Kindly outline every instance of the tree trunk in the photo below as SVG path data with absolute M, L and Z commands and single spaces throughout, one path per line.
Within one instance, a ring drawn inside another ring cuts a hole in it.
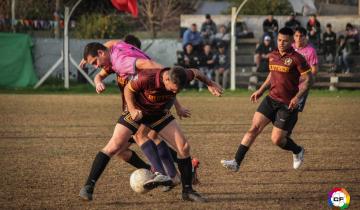
M 54 17 L 55 15 L 55 20 L 57 23 L 55 28 L 54 31 L 55 38 L 60 38 L 60 0 L 56 0 L 55 10 Z

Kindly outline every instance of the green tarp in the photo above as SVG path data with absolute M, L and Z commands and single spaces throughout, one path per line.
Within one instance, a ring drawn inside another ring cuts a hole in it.
M 32 42 L 30 36 L 25 34 L 5 33 L 0 33 L 0 87 L 24 87 L 36 84 L 38 80 L 36 75 L 34 71 L 33 63 L 31 53 Z

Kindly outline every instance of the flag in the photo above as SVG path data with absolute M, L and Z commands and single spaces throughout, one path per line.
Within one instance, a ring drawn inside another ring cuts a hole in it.
M 111 0 L 111 2 L 113 5 L 117 10 L 126 12 L 131 13 L 133 17 L 137 17 L 138 15 L 138 13 L 137 0 Z

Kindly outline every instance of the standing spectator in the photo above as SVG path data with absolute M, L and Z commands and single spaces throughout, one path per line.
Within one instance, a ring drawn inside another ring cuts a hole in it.
M 219 85 L 220 77 L 221 75 L 222 77 L 222 82 L 221 84 L 224 89 L 227 87 L 229 73 L 230 61 L 229 56 L 225 50 L 225 46 L 222 44 L 221 43 L 218 47 L 218 52 L 216 55 L 215 75 L 215 79 Z
M 301 24 L 297 19 L 296 21 L 296 17 L 295 13 L 291 13 L 289 17 L 288 16 L 288 21 L 285 22 L 285 27 L 290 28 L 291 28 L 294 32 L 296 28 L 301 26 Z
M 345 38 L 346 38 L 347 45 L 349 45 L 351 53 L 358 51 L 359 51 L 359 33 L 357 29 L 350 23 L 347 23 L 346 28 L 346 34 Z
M 215 35 L 217 32 L 217 27 L 214 21 L 212 20 L 210 15 L 208 14 L 206 14 L 205 18 L 206 16 L 205 22 L 202 23 L 201 28 L 201 35 L 203 39 L 204 43 L 212 43 Z
M 178 64 L 183 67 L 186 68 L 195 68 L 197 69 L 199 67 L 200 61 L 198 54 L 196 51 L 195 52 L 191 43 L 189 43 L 185 45 L 185 49 L 183 53 L 178 54 Z
M 347 43 L 347 40 L 345 36 L 341 35 L 339 38 L 339 45 L 337 50 L 336 63 L 336 69 L 337 71 L 341 71 L 344 73 L 350 73 L 351 68 L 350 67 L 350 62 L 349 57 L 351 53 L 350 47 Z
M 230 35 L 227 31 L 226 26 L 222 24 L 222 25 L 219 26 L 219 31 L 215 36 L 214 45 L 217 46 L 221 44 L 221 43 L 225 45 L 225 48 L 226 52 L 229 46 L 230 40 Z
M 329 22 L 326 26 L 326 30 L 323 34 L 323 49 L 325 60 L 328 63 L 334 63 L 334 61 L 336 53 L 336 32 L 335 34 L 332 30 L 332 26 Z
M 257 69 L 257 72 L 267 72 L 269 71 L 268 67 L 269 63 L 269 53 L 273 51 L 274 49 L 274 47 L 271 41 L 271 37 L 267 35 L 264 38 L 263 42 L 256 48 L 255 53 L 255 58 L 254 58 Z
M 316 19 L 316 15 L 312 14 L 314 15 L 311 15 L 308 22 L 307 23 L 307 28 L 306 28 L 308 32 L 308 38 L 310 43 L 317 49 L 319 49 L 320 45 L 321 30 L 321 26 L 320 22 Z
M 264 20 L 263 25 L 264 36 L 268 35 L 269 36 L 274 40 L 274 43 L 276 47 L 276 43 L 278 31 L 278 21 L 272 17 L 274 16 L 273 15 L 269 15 L 267 18 L 267 19 Z
M 183 36 L 183 40 L 182 45 L 183 43 L 184 50 L 185 52 L 185 46 L 189 43 L 191 44 L 195 51 L 200 52 L 201 52 L 202 48 L 202 38 L 200 33 L 197 29 L 197 26 L 194 22 L 189 29 L 185 31 Z
M 203 52 L 200 55 L 200 66 L 199 70 L 211 80 L 212 80 L 212 76 L 214 72 L 214 68 L 216 57 L 212 52 L 211 46 L 208 42 L 207 44 L 205 44 L 203 48 Z M 203 91 L 203 83 L 199 81 L 198 82 L 199 91 Z

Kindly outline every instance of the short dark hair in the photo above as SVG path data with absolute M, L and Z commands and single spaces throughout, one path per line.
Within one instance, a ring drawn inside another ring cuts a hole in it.
M 307 34 L 307 30 L 304 28 L 300 26 L 301 27 L 297 27 L 295 30 L 295 32 L 299 32 L 303 35 L 306 35 Z
M 331 23 L 327 23 L 326 26 L 327 27 L 331 28 L 332 27 Z
M 129 34 L 125 36 L 124 40 L 125 42 L 134 46 L 138 48 L 139 49 L 141 49 L 141 42 L 139 38 L 131 34 Z
M 184 88 L 186 84 L 187 80 L 187 75 L 184 68 L 180 66 L 175 66 L 171 68 L 168 73 L 169 75 L 170 81 L 177 85 L 177 86 L 179 89 L 180 90 Z
M 283 27 L 285 28 L 281 28 L 279 31 L 279 34 L 291 36 L 295 35 L 294 34 L 294 33 L 292 29 L 287 27 Z
M 209 14 L 207 14 L 205 15 L 206 19 L 211 19 L 211 15 Z
M 93 43 L 89 43 L 85 46 L 83 56 L 84 60 L 86 60 L 89 55 L 94 56 L 92 57 L 98 56 L 98 50 L 101 50 L 106 51 L 107 49 L 103 44 L 96 42 L 91 42 Z

